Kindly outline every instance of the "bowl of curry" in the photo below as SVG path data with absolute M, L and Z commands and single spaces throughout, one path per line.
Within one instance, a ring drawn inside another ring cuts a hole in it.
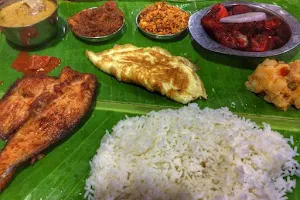
M 74 35 L 78 38 L 85 41 L 92 42 L 99 42 L 108 40 L 113 38 L 122 33 L 125 24 L 125 20 L 123 12 L 117 7 L 116 2 L 105 2 L 102 6 L 85 9 L 78 13 L 68 18 L 68 23 Z
M 58 6 L 56 0 L 7 0 L 9 1 L 4 1 L 4 3 L 0 5 L 0 29 L 6 37 L 7 40 L 19 46 L 26 47 L 34 46 L 39 45 L 48 41 L 56 35 L 57 29 L 57 10 Z

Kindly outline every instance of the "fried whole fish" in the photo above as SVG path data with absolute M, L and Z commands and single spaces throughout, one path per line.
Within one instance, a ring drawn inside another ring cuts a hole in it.
M 78 124 L 81 119 L 88 111 L 91 106 L 95 93 L 97 82 L 96 76 L 89 74 L 82 74 L 74 71 L 69 68 L 65 68 L 62 73 L 57 84 L 53 85 L 53 91 L 51 92 L 45 91 L 39 98 L 39 103 L 36 103 L 34 107 L 32 107 L 34 114 L 30 116 L 28 120 L 12 135 L 0 153 L 0 191 L 3 191 L 19 165 L 35 157 L 51 145 L 65 137 L 76 124 Z
M 144 87 L 151 92 L 159 92 L 171 99 L 181 103 L 185 104 L 200 97 L 207 98 L 207 95 L 203 83 L 195 72 L 197 67 L 188 60 L 182 57 L 177 56 L 173 56 L 166 50 L 159 47 L 152 47 L 142 48 L 129 44 L 117 45 L 111 49 L 98 53 L 86 50 L 86 55 L 91 62 L 99 69 L 115 77 L 117 80 L 129 83 L 133 83 Z
M 57 83 L 57 80 L 53 77 L 44 76 L 28 77 L 25 76 L 21 79 L 17 80 L 11 87 L 1 100 L 0 103 L 0 138 L 4 140 L 8 139 L 10 135 L 16 131 L 19 127 L 27 121 L 30 115 L 32 109 L 31 108 L 37 98 L 44 92 L 52 89 L 53 85 Z

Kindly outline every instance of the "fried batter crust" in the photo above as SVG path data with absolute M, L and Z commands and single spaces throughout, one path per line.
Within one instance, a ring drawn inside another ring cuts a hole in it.
M 244 82 L 247 89 L 255 93 L 260 93 L 264 94 L 264 100 L 270 103 L 273 103 L 277 107 L 285 111 L 293 104 L 297 109 L 300 109 L 300 60 L 297 60 L 288 64 L 281 61 L 277 61 L 273 59 L 266 59 L 263 63 L 259 64 L 253 74 L 248 77 L 248 81 Z

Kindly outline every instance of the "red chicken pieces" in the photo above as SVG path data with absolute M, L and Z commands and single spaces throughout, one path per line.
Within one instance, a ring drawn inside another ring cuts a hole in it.
M 227 47 L 240 50 L 246 51 L 257 52 L 261 52 L 278 48 L 286 44 L 290 37 L 290 31 L 288 26 L 283 21 L 276 17 L 271 17 L 267 20 L 250 22 L 240 23 L 221 23 L 220 20 L 222 18 L 233 15 L 246 13 L 254 11 L 248 6 L 244 5 L 238 5 L 227 8 L 219 3 L 214 5 L 209 13 L 204 16 L 201 20 L 201 24 L 210 36 L 219 43 Z

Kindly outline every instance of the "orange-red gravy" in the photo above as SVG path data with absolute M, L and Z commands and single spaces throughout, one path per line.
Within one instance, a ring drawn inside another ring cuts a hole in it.
M 54 57 L 46 56 L 33 55 L 29 55 L 28 52 L 20 52 L 16 59 L 15 60 L 12 64 L 12 68 L 16 69 L 18 71 L 22 72 L 26 75 L 43 75 L 48 73 L 51 71 L 60 64 L 60 59 Z

